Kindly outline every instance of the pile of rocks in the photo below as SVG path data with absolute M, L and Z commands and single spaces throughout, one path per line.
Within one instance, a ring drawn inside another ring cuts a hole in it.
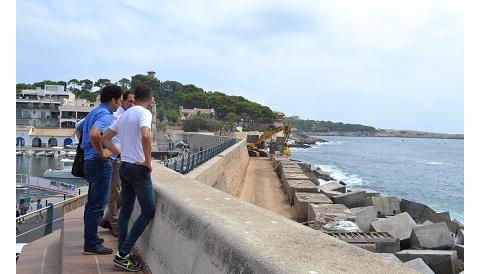
M 335 180 L 327 174 L 317 169 L 312 170 L 311 166 L 280 156 L 273 156 L 273 166 L 279 177 L 288 202 L 295 208 L 297 221 L 344 241 L 403 263 L 424 273 L 435 273 L 456 274 L 463 270 L 464 251 L 464 225 L 455 219 L 451 220 L 448 212 L 437 213 L 429 207 L 420 203 L 394 197 L 382 197 L 379 192 L 367 189 L 348 188 L 344 182 Z

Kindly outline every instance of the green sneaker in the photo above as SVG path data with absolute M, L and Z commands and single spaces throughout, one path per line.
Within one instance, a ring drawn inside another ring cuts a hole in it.
M 124 269 L 131 272 L 137 272 L 142 270 L 143 268 L 139 262 L 138 262 L 129 254 L 124 257 L 120 256 L 118 250 L 114 257 L 113 261 L 115 265 Z

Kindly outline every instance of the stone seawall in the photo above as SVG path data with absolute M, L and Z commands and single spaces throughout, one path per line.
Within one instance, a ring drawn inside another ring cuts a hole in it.
M 156 205 L 156 213 L 154 218 L 137 242 L 136 249 L 152 273 L 304 273 L 308 274 L 331 273 L 419 273 L 396 263 L 392 262 L 378 255 L 348 244 L 264 209 L 236 198 L 229 194 L 166 168 L 155 162 L 152 174 Z M 137 201 L 131 220 L 134 220 L 139 214 L 140 209 Z
M 245 140 L 241 140 L 234 145 L 195 169 L 185 176 L 191 179 L 197 180 L 207 185 L 212 186 L 228 193 L 234 195 L 239 191 L 242 183 L 245 170 L 248 164 L 249 158 L 246 145 Z M 211 138 L 213 136 L 207 136 Z

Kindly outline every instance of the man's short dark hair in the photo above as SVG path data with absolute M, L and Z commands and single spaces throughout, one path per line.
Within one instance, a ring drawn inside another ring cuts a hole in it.
M 101 91 L 100 98 L 101 103 L 107 103 L 113 99 L 118 100 L 122 94 L 123 92 L 121 87 L 117 85 L 108 85 L 104 87 L 103 87 Z
M 134 91 L 132 90 L 126 90 L 123 94 L 123 99 L 124 101 L 128 99 L 128 95 L 131 94 L 135 95 L 134 94 Z
M 153 95 L 152 89 L 149 86 L 145 85 L 140 85 L 135 88 L 135 93 L 134 91 L 135 97 L 135 101 L 144 101 L 152 97 Z

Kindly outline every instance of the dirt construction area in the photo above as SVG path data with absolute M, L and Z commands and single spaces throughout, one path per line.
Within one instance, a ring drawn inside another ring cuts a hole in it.
M 272 162 L 270 159 L 261 157 L 250 157 L 244 178 L 243 186 L 240 193 L 237 197 L 243 200 L 264 208 L 290 219 L 294 219 L 295 217 L 294 209 L 286 201 L 286 197 L 281 187 L 280 180 L 273 169 Z

